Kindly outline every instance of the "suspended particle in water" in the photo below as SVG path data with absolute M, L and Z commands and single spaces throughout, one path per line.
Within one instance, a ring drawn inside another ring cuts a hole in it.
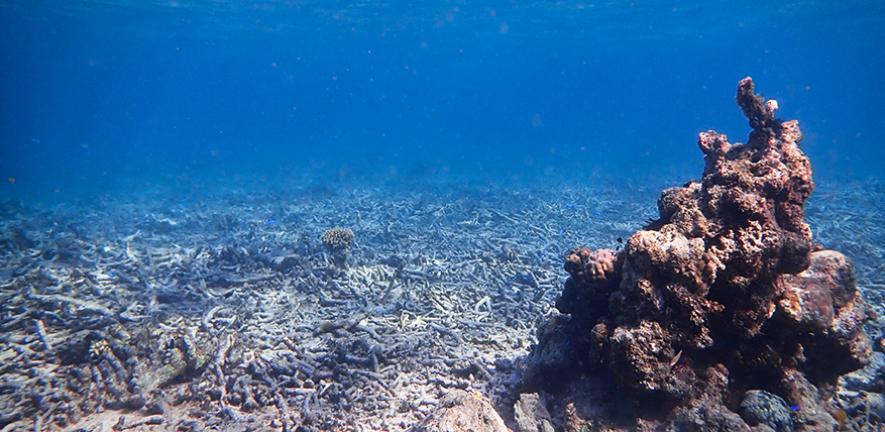
M 540 114 L 538 113 L 534 113 L 531 119 L 531 126 L 534 128 L 539 128 L 544 125 L 543 124 L 543 120 Z

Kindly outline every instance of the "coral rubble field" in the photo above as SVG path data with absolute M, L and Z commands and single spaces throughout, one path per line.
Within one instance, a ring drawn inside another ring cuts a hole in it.
M 243 430 L 260 427 L 312 430 L 405 430 L 422 420 L 453 389 L 475 389 L 508 410 L 519 363 L 534 341 L 536 325 L 554 313 L 553 304 L 567 275 L 561 262 L 574 245 L 615 248 L 654 214 L 655 189 L 601 184 L 550 191 L 452 187 L 445 193 L 399 192 L 382 189 L 298 190 L 278 195 L 231 192 L 200 200 L 178 201 L 145 191 L 142 197 L 34 207 L 5 204 L 3 219 L 0 379 L 0 424 L 4 430 L 33 430 L 36 422 L 46 429 L 137 430 L 146 428 Z M 877 207 L 885 198 L 885 186 L 872 182 L 819 183 L 806 211 L 815 239 L 845 253 L 856 265 L 858 285 L 874 308 L 881 307 L 884 290 L 885 220 Z M 343 267 L 336 264 L 320 240 L 326 230 L 340 224 L 351 228 L 356 238 Z M 870 334 L 880 335 L 882 322 L 869 324 Z
M 476 389 L 491 395 L 511 384 L 515 361 L 529 349 L 537 320 L 550 313 L 565 276 L 560 261 L 570 245 L 606 238 L 610 247 L 650 215 L 642 209 L 655 199 L 628 200 L 622 189 L 514 190 L 437 186 L 405 192 L 386 189 L 310 187 L 273 195 L 236 190 L 197 200 L 174 199 L 174 191 L 143 192 L 141 196 L 31 207 L 9 202 L 4 206 L 0 298 L 2 335 L 0 373 L 0 429 L 33 430 L 35 421 L 47 428 L 101 430 L 102 423 L 131 431 L 160 424 L 169 429 L 221 427 L 225 430 L 303 425 L 310 430 L 404 430 L 419 421 L 452 389 Z M 342 260 L 323 240 L 336 225 L 353 231 L 353 243 Z

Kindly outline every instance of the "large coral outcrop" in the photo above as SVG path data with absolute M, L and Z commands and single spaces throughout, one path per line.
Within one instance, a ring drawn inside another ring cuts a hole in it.
M 731 430 L 750 430 L 756 420 L 739 417 L 743 394 L 771 394 L 770 400 L 784 399 L 793 409 L 796 430 L 825 430 L 836 423 L 828 410 L 826 390 L 841 375 L 864 366 L 872 352 L 862 324 L 869 317 L 855 284 L 852 266 L 842 254 L 814 245 L 802 208 L 814 189 L 810 162 L 800 148 L 801 132 L 797 121 L 782 121 L 776 118 L 777 102 L 755 95 L 753 82 L 748 76 L 738 84 L 737 101 L 753 129 L 746 144 L 731 144 L 725 135 L 713 131 L 701 132 L 697 143 L 705 156 L 703 179 L 663 191 L 658 202 L 659 218 L 631 236 L 622 251 L 577 249 L 567 255 L 565 268 L 570 275 L 556 307 L 569 317 L 559 317 L 541 332 L 533 372 L 537 382 L 562 384 L 563 370 L 609 375 L 620 394 L 649 409 L 643 416 L 672 430 L 697 429 L 699 422 Z M 559 350 L 567 354 L 556 356 L 544 354 Z

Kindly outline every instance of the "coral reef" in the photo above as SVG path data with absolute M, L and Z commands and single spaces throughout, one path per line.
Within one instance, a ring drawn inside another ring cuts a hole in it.
M 705 156 L 703 179 L 663 191 L 658 202 L 659 218 L 629 237 L 622 251 L 577 249 L 566 257 L 565 268 L 570 276 L 555 306 L 568 317 L 557 316 L 540 331 L 539 342 L 530 359 L 528 387 L 562 388 L 581 373 L 596 373 L 610 378 L 619 395 L 639 405 L 637 425 L 653 425 L 671 430 L 751 430 L 751 426 L 766 422 L 774 430 L 830 430 L 837 422 L 828 391 L 840 376 L 867 364 L 872 347 L 862 325 L 870 316 L 856 287 L 852 266 L 842 254 L 812 243 L 810 227 L 804 222 L 804 206 L 814 187 L 810 163 L 800 148 L 801 133 L 797 122 L 776 119 L 777 102 L 755 95 L 753 82 L 748 76 L 738 84 L 737 102 L 753 129 L 746 144 L 731 144 L 725 135 L 713 131 L 701 132 L 697 143 Z M 760 409 L 760 403 L 785 400 L 791 409 L 774 404 Z

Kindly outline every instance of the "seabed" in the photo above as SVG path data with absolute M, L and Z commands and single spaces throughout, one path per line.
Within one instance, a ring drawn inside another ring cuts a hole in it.
M 400 431 L 414 429 L 454 389 L 474 390 L 488 397 L 505 416 L 513 405 L 522 360 L 535 341 L 535 326 L 555 312 L 553 305 L 567 275 L 562 269 L 563 256 L 575 246 L 618 248 L 621 241 L 654 217 L 660 183 L 644 187 L 600 182 L 587 186 L 544 188 L 502 188 L 471 186 L 397 188 L 336 186 L 293 188 L 275 193 L 233 188 L 195 199 L 179 199 L 181 191 L 154 190 L 132 195 L 53 205 L 22 205 L 10 200 L 2 207 L 0 261 L 0 424 L 2 431 L 62 430 L 271 430 Z M 874 181 L 835 182 L 820 178 L 806 213 L 816 241 L 846 254 L 855 264 L 859 287 L 879 318 L 867 327 L 880 352 L 885 319 L 885 185 Z M 325 231 L 336 226 L 353 229 L 355 240 L 341 261 L 320 241 Z

